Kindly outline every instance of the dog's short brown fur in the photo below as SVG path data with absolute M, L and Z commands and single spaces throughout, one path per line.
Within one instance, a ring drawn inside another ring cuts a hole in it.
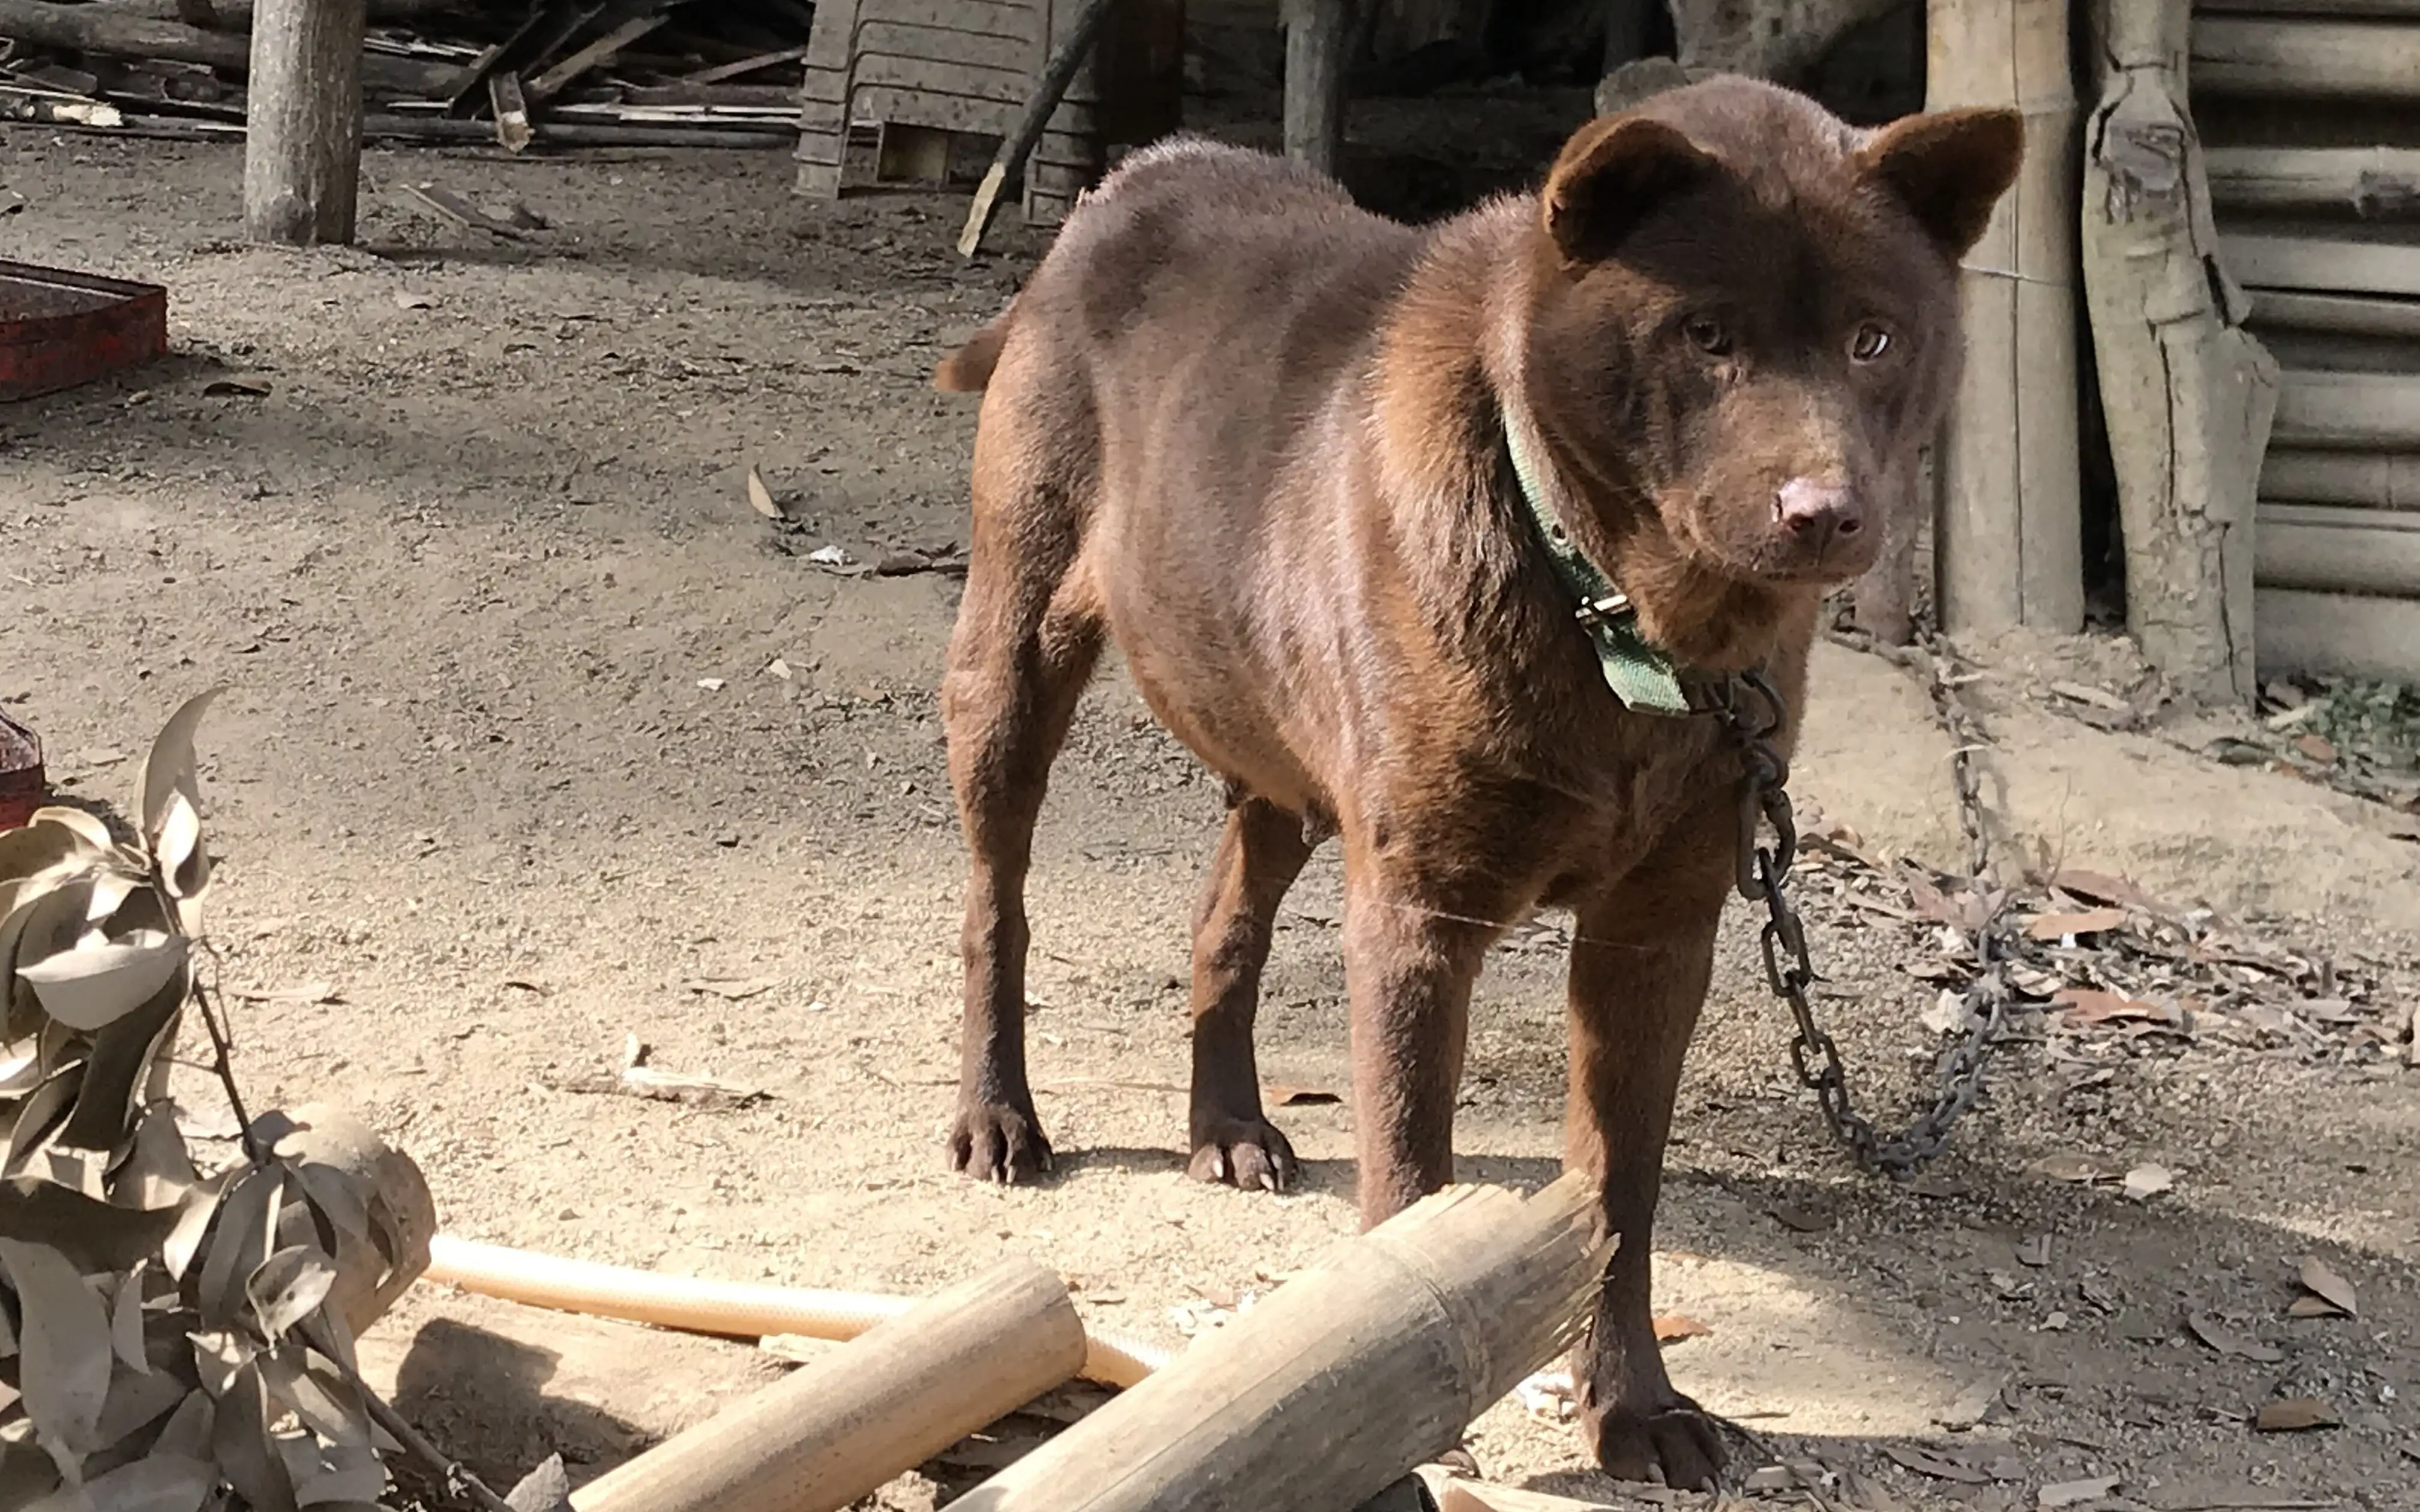
M 2016 172 L 2022 129 L 2013 112 L 1943 113 L 1864 133 L 1783 89 L 1721 78 L 1582 128 L 1535 196 L 1499 201 L 1427 230 L 1365 214 L 1328 180 L 1264 157 L 1189 140 L 1137 154 L 1078 208 L 1012 308 L 941 367 L 943 388 L 985 389 L 973 467 L 973 563 L 943 685 L 951 762 L 972 865 L 966 912 L 964 1076 L 951 1154 L 971 1175 L 1014 1181 L 1048 1167 L 1023 1057 L 1027 861 L 1049 768 L 1105 638 L 1114 637 L 1151 707 L 1230 786 L 1231 814 L 1193 920 L 1192 1170 L 1245 1187 L 1285 1187 L 1295 1158 L 1263 1112 L 1251 1041 L 1258 984 L 1279 901 L 1324 834 L 1342 837 L 1361 1212 L 1374 1223 L 1450 1180 L 1452 1118 L 1472 982 L 1491 940 L 1537 904 L 1574 909 L 1567 1160 L 1602 1175 L 1606 1220 L 1622 1237 L 1579 1368 L 1594 1452 L 1613 1473 L 1708 1487 L 1721 1461 L 1712 1427 L 1667 1381 L 1648 1314 L 1651 1227 L 1677 1078 L 1708 984 L 1716 921 L 1734 870 L 1741 759 L 1717 722 L 1631 713 L 1615 700 L 1505 476 L 1505 426 L 1528 424 L 1572 535 L 1636 600 L 1643 628 L 1685 665 L 1712 674 L 1764 667 L 1794 708 L 1820 592 L 1869 565 L 1889 517 L 1912 508 L 1917 450 L 1941 419 L 1960 364 L 1955 268 Z

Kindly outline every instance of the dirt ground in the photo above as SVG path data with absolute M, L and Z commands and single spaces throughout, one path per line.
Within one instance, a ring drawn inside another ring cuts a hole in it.
M 1062 1168 L 1046 1186 L 991 1191 L 948 1174 L 940 1148 L 955 1060 L 958 854 L 933 691 L 956 591 L 946 576 L 837 576 L 805 554 L 836 544 L 856 562 L 959 541 L 972 407 L 929 391 L 935 358 L 1002 302 L 1041 243 L 1021 231 L 970 268 L 946 251 L 962 202 L 904 194 L 802 204 L 780 155 L 641 155 L 539 162 L 372 153 L 360 250 L 240 250 L 236 152 L 8 131 L 0 160 L 0 252 L 168 285 L 175 357 L 133 378 L 0 410 L 0 699 L 44 735 L 70 793 L 121 797 L 150 734 L 182 697 L 227 683 L 202 738 L 219 873 L 210 926 L 240 1004 L 240 1068 L 256 1103 L 346 1102 L 418 1157 L 454 1234 L 679 1273 L 891 1291 L 922 1291 L 1024 1253 L 1068 1273 L 1090 1319 L 1171 1346 L 1353 1230 L 1348 1105 L 1281 1108 L 1307 1180 L 1285 1198 L 1196 1185 L 1182 1171 L 1186 915 L 1221 797 L 1114 672 L 1092 693 L 1055 782 L 1033 883 L 1035 1075 Z M 2031 1034 L 1923 1189 L 1855 1175 L 1793 1085 L 1745 913 L 1732 927 L 1683 1096 L 1660 1240 L 1659 1307 L 1710 1330 L 1669 1350 L 1676 1381 L 1756 1437 L 1740 1467 L 1812 1457 L 1851 1476 L 1822 1492 L 1830 1505 L 2033 1507 L 2043 1486 L 2117 1476 L 2085 1504 L 2177 1509 L 2420 1504 L 2420 1072 L 2340 1037 L 2310 1048 L 2111 1036 L 2067 1050 Z M 2034 696 L 2046 679 L 2118 675 L 2123 647 L 2091 642 L 1995 653 L 1975 692 L 1996 748 L 1988 796 L 2020 847 L 2213 906 L 2372 985 L 2354 1015 L 2397 1038 L 2420 927 L 2420 849 L 2388 810 L 2065 717 Z M 505 1481 L 556 1448 L 583 1480 L 775 1369 L 751 1350 L 531 1313 L 421 1287 L 366 1351 L 424 1427 Z M 1921 688 L 1888 663 L 1826 647 L 1799 790 L 1870 848 L 1955 860 L 1946 751 Z M 1559 957 L 1534 931 L 1501 950 L 1481 990 L 1459 1140 L 1466 1177 L 1538 1185 L 1556 1171 L 1562 1082 Z M 1817 898 L 1809 906 L 1845 1052 L 1879 1108 L 1907 1106 L 1930 1060 L 1924 931 Z M 1331 854 L 1292 897 L 1268 976 L 1262 1061 L 1270 1081 L 1320 1090 L 1347 1084 Z M 1479 1422 L 1467 1447 L 1490 1478 L 1633 1505 L 1694 1502 L 1595 1477 L 1569 1427 L 1511 1400 Z M 762 1087 L 769 1100 L 718 1111 L 566 1089 L 617 1069 L 632 1034 L 660 1065 Z M 425 180 L 551 226 L 510 244 L 429 218 L 396 192 Z M 2146 1200 L 2050 1180 L 2037 1163 L 2076 1153 L 2173 1171 L 2175 1189 Z M 2359 1289 L 2359 1319 L 2288 1319 L 2297 1266 L 2319 1255 Z M 2300 1435 L 2253 1431 L 2263 1403 L 2309 1395 L 2344 1426 Z M 805 523 L 782 536 L 746 501 L 751 463 Z M 2005 1385 L 1989 1418 L 1955 1435 L 1935 1422 L 1979 1383 Z M 887 1489 L 882 1505 L 929 1507 L 949 1473 Z M 2199 1313 L 2257 1346 L 2222 1354 L 2186 1325 Z M 1903 1467 L 1924 1445 L 1969 1468 L 1950 1479 Z

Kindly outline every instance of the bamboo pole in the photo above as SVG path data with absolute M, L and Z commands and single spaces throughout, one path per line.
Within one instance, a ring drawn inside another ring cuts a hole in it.
M 2420 450 L 2420 375 L 2340 373 L 2294 371 L 2286 373 L 2275 412 L 2274 440 L 2283 445 L 2352 451 L 2381 450 L 2407 453 Z
M 354 237 L 363 120 L 362 49 L 365 22 L 365 0 L 259 0 L 252 31 L 243 194 L 244 233 L 252 241 L 298 246 L 349 243 Z
M 2303 505 L 2263 501 L 2258 512 L 2257 574 L 2261 587 L 2376 594 L 2393 597 L 2420 597 L 2420 511 Z
M 2264 588 L 2259 594 L 2259 654 L 2263 668 L 2282 672 L 2313 671 L 2404 683 L 2420 683 L 2420 599 Z
M 1355 1506 L 1455 1445 L 1469 1422 L 1565 1347 L 1594 1302 L 1612 1242 L 1600 1239 L 1598 1182 L 1574 1172 L 1528 1200 L 1499 1187 L 1456 1187 L 1429 1197 L 1335 1251 L 1320 1268 L 1291 1279 L 1247 1314 L 1197 1342 L 1160 1371 L 952 1504 L 959 1512 L 1239 1512 Z
M 2196 87 L 2209 95 L 2245 98 L 2420 100 L 2420 25 L 2381 21 L 2208 17 L 2192 26 L 2192 64 Z
M 2257 327 L 2387 339 L 2420 339 L 2420 301 L 2281 289 L 2262 288 L 2253 296 L 2252 323 Z
M 2326 148 L 2238 147 L 2208 150 L 2205 159 L 2211 198 L 2219 208 L 2230 210 L 2351 210 L 2365 217 L 2410 216 L 2420 212 L 2420 149 L 2385 147 Z
M 2309 451 L 2273 444 L 2263 460 L 2259 487 L 2260 500 L 2316 504 L 2339 504 L 2379 509 L 2420 511 L 2420 452 L 2386 453 Z
M 2243 284 L 2258 288 L 2277 288 L 2342 293 L 2408 296 L 2420 295 L 2420 246 L 2347 236 L 2231 231 L 2221 236 L 2221 254 L 2226 269 Z
M 954 1286 L 572 1493 L 573 1512 L 834 1512 L 1073 1377 L 1084 1359 L 1084 1332 L 1064 1286 L 1053 1272 L 1021 1259 Z
M 2090 124 L 2082 200 L 2082 262 L 2122 524 L 2129 626 L 2150 661 L 2193 696 L 2213 702 L 2246 702 L 2256 692 L 2254 514 L 2257 471 L 2276 404 L 2278 365 L 2242 326 L 2250 306 L 2242 289 L 2213 270 L 2218 239 L 2185 90 L 2189 0 L 2095 0 L 2092 26 L 2103 82 Z
M 1995 209 L 1988 231 L 1966 257 L 1961 283 L 1968 358 L 1940 455 L 1940 506 L 1936 553 L 1941 623 L 1950 632 L 1993 631 L 2023 625 L 2066 634 L 2081 629 L 2084 613 L 2075 330 L 2076 106 L 2071 66 L 2066 0 L 1929 0 L 1928 108 L 2013 104 L 2024 116 L 2026 148 L 2019 180 Z

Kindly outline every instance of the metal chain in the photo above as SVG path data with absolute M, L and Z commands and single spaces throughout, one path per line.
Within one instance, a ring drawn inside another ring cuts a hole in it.
M 1979 1098 L 1986 1069 L 2009 1012 L 2009 996 L 2003 980 L 1998 896 L 1984 884 L 1990 852 L 1973 756 L 1980 743 L 1953 688 L 1936 666 L 1931 683 L 1936 714 L 1954 740 L 1953 777 L 1979 895 L 1994 900 L 1974 940 L 1981 971 L 1966 991 L 1967 1026 L 1942 1053 L 1936 1064 L 1933 1104 L 1901 1134 L 1885 1137 L 1853 1103 L 1842 1057 L 1833 1037 L 1818 1023 L 1807 994 L 1817 979 L 1802 921 L 1787 892 L 1786 882 L 1799 843 L 1787 791 L 1788 763 L 1770 742 L 1784 721 L 1785 702 L 1767 676 L 1756 671 L 1734 678 L 1720 712 L 1744 751 L 1737 886 L 1743 898 L 1764 904 L 1768 917 L 1760 939 L 1769 987 L 1792 1011 L 1797 1030 L 1790 1050 L 1798 1078 L 1815 1095 L 1829 1125 L 1861 1167 L 1874 1174 L 1905 1179 L 1940 1153 L 1953 1126 Z M 1772 843 L 1760 839 L 1761 825 L 1772 827 Z M 1933 655 L 1947 660 L 1947 648 L 1935 642 Z

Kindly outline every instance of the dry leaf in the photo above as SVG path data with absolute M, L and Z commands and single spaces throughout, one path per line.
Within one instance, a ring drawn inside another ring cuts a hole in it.
M 64 1255 L 46 1244 L 0 1238 L 0 1267 L 5 1267 L 19 1298 L 20 1328 L 18 1378 L 24 1411 L 41 1438 L 58 1453 L 79 1458 L 105 1448 L 98 1431 L 112 1376 L 114 1356 L 109 1320 L 101 1301 Z
M 1341 1096 L 1331 1090 L 1316 1088 L 1272 1084 L 1269 1089 L 1270 1101 L 1277 1106 L 1297 1106 L 1336 1104 L 1342 1102 Z
M 2094 1157 L 2076 1153 L 2063 1153 L 2043 1157 L 2027 1168 L 2031 1173 L 2052 1180 L 2076 1184 L 2094 1184 L 2118 1180 L 2123 1173 L 2117 1168 Z
M 2079 913 L 2048 914 L 2038 917 L 2028 925 L 2027 933 L 2033 940 L 2052 942 L 2067 937 L 2104 933 L 2122 928 L 2129 917 L 2122 908 L 2102 908 Z
M 2326 1403 L 2317 1398 L 2306 1396 L 2272 1401 L 2261 1407 L 2253 1424 L 2257 1431 L 2264 1433 L 2288 1433 L 2336 1427 L 2340 1426 L 2340 1421 Z
M 1652 1319 L 1652 1327 L 1658 1343 L 1668 1345 L 1683 1342 L 1692 1338 L 1710 1335 L 1714 1331 L 1710 1326 L 1684 1315 L 1658 1315 Z
M 2335 747 L 2324 738 L 2315 733 L 2306 733 L 2296 738 L 2293 743 L 2297 751 L 2314 762 L 2323 765 L 2334 764 L 2338 756 Z
M 747 472 L 746 486 L 749 501 L 755 511 L 766 518 L 779 521 L 785 518 L 784 513 L 770 492 L 754 465 L 751 465 Z
M 2112 1495 L 2122 1482 L 2119 1476 L 2104 1476 L 2044 1485 L 2038 1493 L 2038 1505 L 2046 1512 L 2055 1512 Z
M 2132 712 L 2132 705 L 2122 697 L 2097 687 L 2071 681 L 2054 681 L 2049 685 L 2052 691 L 2064 698 L 2112 712 Z
M 715 677 L 699 678 L 696 685 L 699 688 L 711 692 L 720 691 L 727 685 L 724 679 Z
M 2155 1005 L 2115 993 L 2095 989 L 2071 987 L 2060 989 L 2052 998 L 2053 1008 L 2062 1010 L 2062 1024 L 2081 1026 L 2117 1021 L 2164 1019 L 2170 1016 Z
M 2263 1364 L 2276 1364 L 2285 1358 L 2283 1351 L 2231 1329 L 2213 1314 L 2205 1312 L 2193 1315 L 2188 1319 L 2188 1327 L 2205 1344 L 2217 1352 Z
M 783 979 L 776 976 L 746 979 L 698 978 L 684 981 L 683 988 L 693 993 L 709 994 L 733 1001 L 743 1000 L 762 994 L 779 986 Z
M 1887 1444 L 1882 1446 L 1885 1455 L 1903 1468 L 1924 1475 L 1967 1485 L 1985 1485 L 1991 1481 L 1987 1474 L 1963 1461 L 1913 1446 Z
M 785 660 L 776 656 L 768 665 L 766 669 L 768 673 L 782 681 L 790 681 L 794 677 L 793 670 Z
M 206 397 L 266 397 L 271 391 L 269 382 L 254 378 L 225 378 L 213 380 L 206 384 L 202 392 Z
M 1981 1425 L 1994 1408 L 1999 1405 L 2007 1381 L 2006 1377 L 1993 1376 L 1976 1382 L 1932 1419 L 1936 1425 L 1962 1433 Z
M 2349 1281 L 2315 1257 L 2304 1260 L 2300 1273 L 2301 1284 L 2314 1298 L 2348 1318 L 2357 1318 L 2359 1314 L 2357 1294 Z
M 2164 1166 L 2152 1163 L 2144 1163 L 2128 1171 L 2123 1180 L 2123 1190 L 2127 1196 L 2141 1201 L 2171 1191 L 2176 1183 L 2173 1174 Z
M 1811 1234 L 1826 1231 L 1834 1227 L 1836 1220 L 1831 1214 L 1786 1204 L 1776 1204 L 1768 1210 L 1771 1215 L 1786 1227 L 1802 1234 Z

